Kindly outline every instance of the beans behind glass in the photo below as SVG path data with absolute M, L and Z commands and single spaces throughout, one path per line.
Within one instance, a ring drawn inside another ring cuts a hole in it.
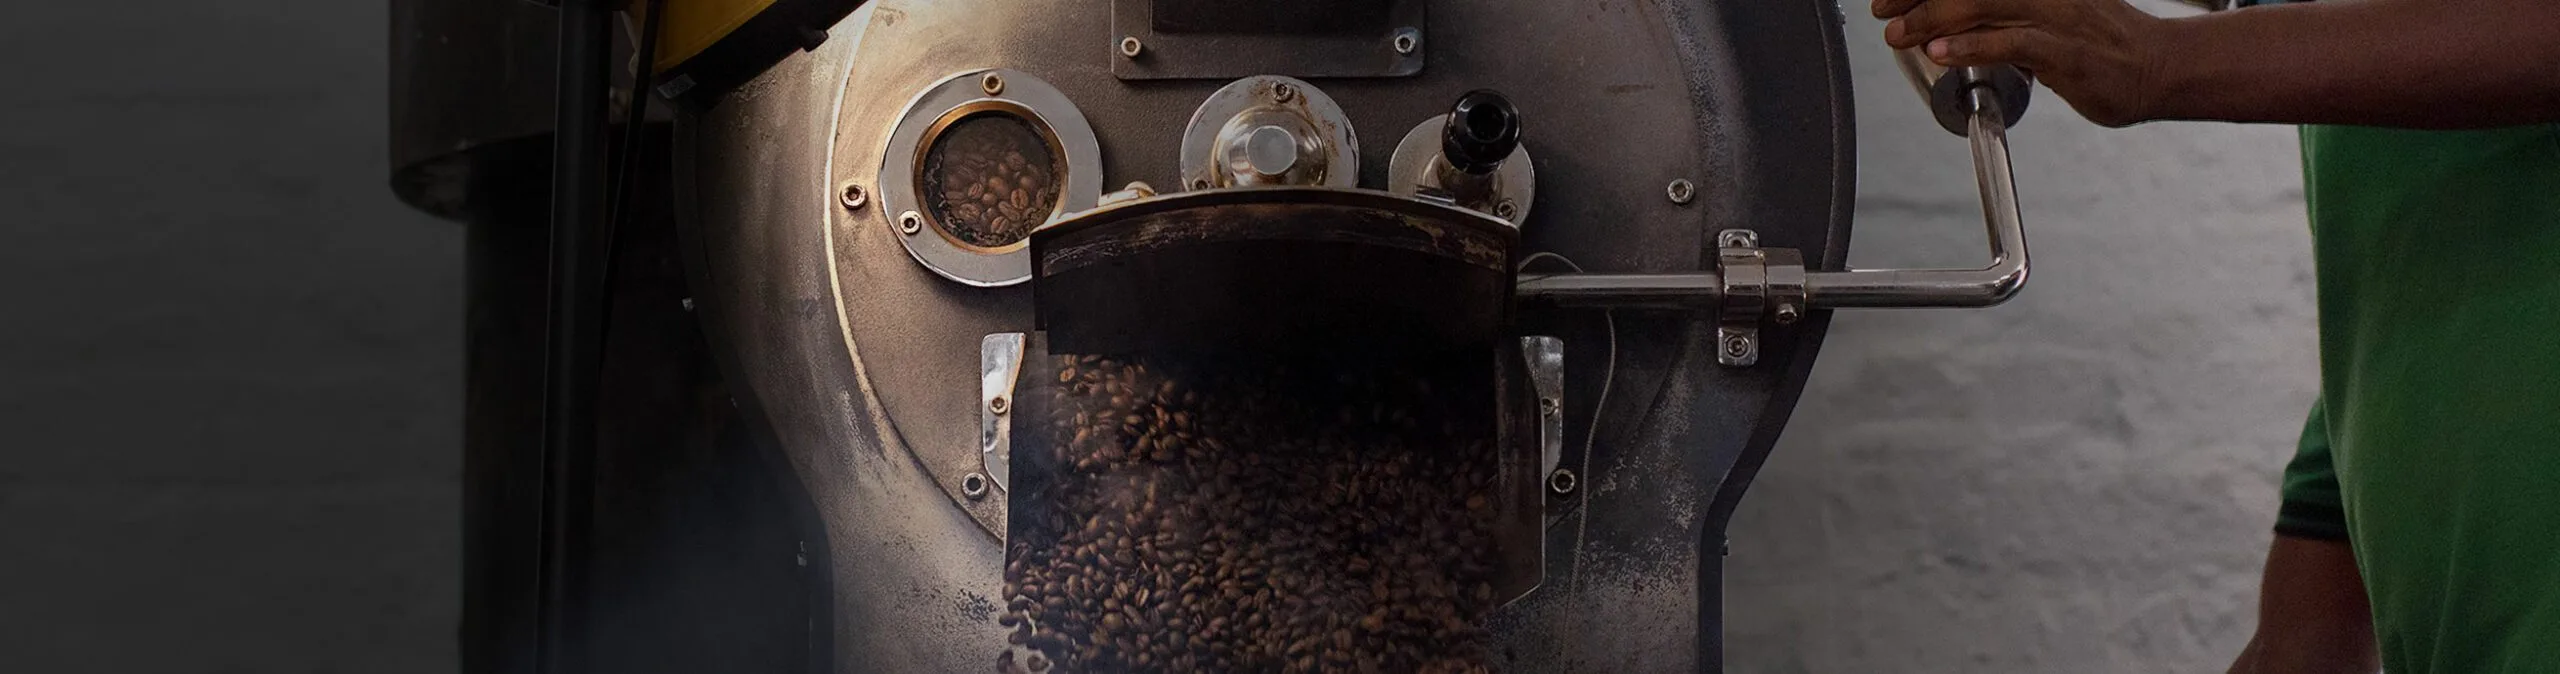
M 1008 113 L 991 112 L 972 115 L 952 123 L 935 138 L 924 163 L 922 181 L 925 201 L 935 222 L 953 238 L 967 245 L 992 248 L 1020 242 L 1056 208 L 1060 197 L 1063 171 L 1045 136 L 1031 124 Z

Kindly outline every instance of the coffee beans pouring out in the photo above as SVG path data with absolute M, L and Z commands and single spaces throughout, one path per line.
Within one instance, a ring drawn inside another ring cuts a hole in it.
M 952 237 L 973 246 L 1000 247 L 1021 241 L 1054 210 L 1059 200 L 1063 171 L 1043 135 L 1026 122 L 1006 113 L 982 113 L 953 122 L 934 142 L 924 164 L 922 182 L 925 202 L 936 220 Z
M 1016 444 L 1015 528 L 1004 578 L 1010 645 L 996 661 L 1000 672 L 1492 672 L 1481 621 L 1493 607 L 1492 400 L 1482 359 L 1454 358 L 1444 365 L 1415 365 L 1421 358 L 1375 367 L 1336 362 L 1310 368 L 1228 354 L 1213 358 L 1062 357 L 1025 371 L 1026 390 L 1045 388 L 1045 418 L 1016 421 L 1044 424 L 1051 443 L 1033 450 Z

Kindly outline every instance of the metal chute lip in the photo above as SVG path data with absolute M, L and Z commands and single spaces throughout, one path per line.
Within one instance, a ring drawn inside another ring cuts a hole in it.
M 1475 227 L 1516 238 L 1516 229 L 1503 219 L 1471 210 L 1373 189 L 1312 186 L 1237 186 L 1157 195 L 1117 202 L 1066 215 L 1043 224 L 1033 230 L 1028 239 L 1036 241 L 1128 219 L 1203 207 L 1256 204 L 1328 206 L 1366 208 Z
M 1439 203 L 1406 198 L 1375 190 L 1310 187 L 1261 187 L 1200 191 L 1121 202 L 1069 217 L 1032 233 L 1036 321 L 1055 344 L 1069 349 L 1206 348 L 1302 349 L 1333 342 L 1308 335 L 1359 335 L 1373 345 L 1395 342 L 1460 344 L 1508 333 L 1517 230 L 1498 218 Z
M 1195 210 L 1238 207 L 1306 207 L 1312 216 L 1318 211 L 1348 211 L 1391 216 L 1408 230 L 1426 230 L 1420 234 L 1378 231 L 1364 237 L 1350 228 L 1325 226 L 1312 229 L 1331 229 L 1335 239 L 1403 247 L 1508 272 L 1512 253 L 1519 243 L 1519 231 L 1505 220 L 1468 209 L 1369 189 L 1295 186 L 1258 186 L 1210 189 L 1124 201 L 1057 219 L 1031 232 L 1033 277 L 1089 266 L 1118 254 L 1118 248 L 1090 245 L 1098 238 L 1136 239 L 1123 233 L 1105 234 L 1101 230 Z M 1278 230 L 1237 230 L 1191 223 L 1173 223 L 1191 230 L 1187 235 L 1157 236 L 1156 248 L 1179 239 L 1201 240 L 1290 239 L 1311 228 L 1283 227 Z

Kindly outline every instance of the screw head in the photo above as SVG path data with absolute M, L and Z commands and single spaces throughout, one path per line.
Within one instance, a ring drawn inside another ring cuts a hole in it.
M 1510 199 L 1504 199 L 1497 203 L 1494 208 L 1494 215 L 1504 219 L 1510 219 L 1514 217 L 1518 214 L 1518 208 L 1516 202 Z
M 1142 54 L 1144 46 L 1140 40 L 1134 36 L 1122 37 L 1118 44 L 1118 51 L 1125 58 L 1135 59 Z
M 988 404 L 989 411 L 997 415 L 1003 415 L 1008 413 L 1009 409 L 1009 401 L 1007 397 L 1002 396 L 998 396 L 991 399 Z
M 1749 354 L 1752 345 L 1749 339 L 1741 336 L 1735 336 L 1727 339 L 1724 345 L 1725 352 L 1729 357 L 1740 358 Z
M 1208 180 L 1203 178 L 1194 178 L 1190 184 L 1190 189 L 1195 190 L 1204 190 L 1209 188 L 1210 184 Z
M 1794 323 L 1801 318 L 1801 311 L 1794 303 L 1781 303 L 1776 307 L 1774 317 L 1777 323 L 1784 325 Z
M 1004 90 L 1004 82 L 1000 75 L 991 72 L 983 75 L 981 81 L 982 91 L 989 95 L 998 95 Z
M 989 480 L 981 473 L 972 472 L 963 477 L 962 490 L 965 496 L 972 500 L 981 500 L 989 493 Z
M 840 202 L 842 206 L 850 210 L 859 210 L 867 204 L 867 192 L 858 184 L 849 182 L 843 186 L 840 192 Z
M 1541 416 L 1555 416 L 1560 413 L 1560 403 L 1555 397 L 1540 397 L 1538 403 Z
M 1275 102 L 1282 103 L 1290 103 L 1298 97 L 1294 86 L 1283 82 L 1274 84 L 1272 91 L 1272 96 Z
M 1745 229 L 1732 229 L 1718 232 L 1718 245 L 1722 248 L 1754 248 L 1758 246 L 1756 232 Z M 1752 257 L 1759 258 L 1766 256 L 1756 254 Z
M 1684 205 L 1690 204 L 1695 199 L 1695 184 L 1685 178 L 1672 180 L 1666 188 L 1668 198 L 1675 204 Z
M 1421 37 L 1420 32 L 1411 26 L 1397 29 L 1393 34 L 1391 44 L 1395 52 L 1400 55 L 1410 55 L 1418 50 Z
M 1547 485 L 1550 490 L 1557 495 L 1569 495 L 1578 488 L 1578 476 L 1569 469 L 1559 468 L 1549 474 L 1547 481 Z
M 899 216 L 898 227 L 902 234 L 911 236 L 920 233 L 922 226 L 922 217 L 917 211 L 906 211 Z

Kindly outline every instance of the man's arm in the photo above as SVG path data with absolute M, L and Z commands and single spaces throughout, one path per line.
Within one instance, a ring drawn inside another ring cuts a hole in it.
M 2560 121 L 2560 0 L 2369 0 L 2268 6 L 2180 19 L 2159 19 L 2116 0 L 1874 0 L 1874 15 L 1890 19 L 1885 40 L 1898 49 L 1925 45 L 1932 60 L 1951 66 L 2011 63 L 2029 69 L 2087 118 L 2112 126 L 2164 119 L 2368 125 L 2416 128 L 2477 128 Z
M 2262 580 L 2257 632 L 2228 671 L 2232 674 L 2371 674 L 2380 668 L 2367 598 L 2350 546 L 2343 540 L 2326 540 L 2279 534 L 2271 547 Z
M 2284 468 L 2275 538 L 2262 577 L 2257 629 L 2248 645 L 2230 668 L 2232 674 L 2371 674 L 2379 665 L 2369 602 L 2351 546 L 2322 401 L 2315 401 L 2305 419 L 2295 454 Z

